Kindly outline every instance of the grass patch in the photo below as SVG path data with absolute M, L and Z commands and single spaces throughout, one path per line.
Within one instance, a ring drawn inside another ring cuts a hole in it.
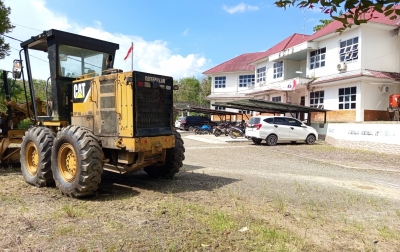
M 302 251 L 307 245 L 306 241 L 295 234 L 284 228 L 272 225 L 259 217 L 255 217 L 249 214 L 252 210 L 243 205 L 232 209 L 228 212 L 222 208 L 201 205 L 196 203 L 188 203 L 181 199 L 169 197 L 168 199 L 159 203 L 160 209 L 157 213 L 158 218 L 166 218 L 170 227 L 177 228 L 176 232 L 183 232 L 187 239 L 178 243 L 174 237 L 170 237 L 162 250 L 169 251 L 215 250 L 230 251 L 234 250 L 241 251 L 287 251 L 298 250 Z M 281 197 L 279 201 L 284 205 L 285 199 Z M 285 211 L 285 206 L 280 208 Z M 160 250 L 155 247 L 151 249 Z
M 379 228 L 378 227 L 379 235 L 382 237 L 387 240 L 392 240 L 399 241 L 400 239 L 400 232 L 396 230 L 393 230 L 386 226 L 383 226 Z

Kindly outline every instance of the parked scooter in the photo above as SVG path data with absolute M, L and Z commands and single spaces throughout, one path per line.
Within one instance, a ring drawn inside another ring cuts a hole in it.
M 245 135 L 245 122 L 243 119 L 242 122 L 238 125 L 240 126 L 232 126 L 230 129 L 229 136 L 234 139 L 238 137 L 244 137 Z
M 208 125 L 204 125 L 201 127 L 195 126 L 194 133 L 197 134 L 212 134 L 213 132 L 212 127 Z

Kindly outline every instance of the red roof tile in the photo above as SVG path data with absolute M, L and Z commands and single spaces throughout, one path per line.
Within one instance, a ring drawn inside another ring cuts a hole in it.
M 382 13 L 380 13 L 371 9 L 372 10 L 363 16 L 365 17 L 360 19 L 363 20 L 368 20 L 369 23 L 376 23 L 390 25 L 398 27 L 398 22 L 399 22 L 398 18 L 390 21 L 390 17 L 391 16 L 387 17 Z M 343 28 L 343 24 L 340 22 L 335 20 L 329 24 L 321 29 L 310 36 L 308 40 L 313 40 L 323 36 L 329 34 L 336 32 L 337 29 L 342 28 Z M 400 5 L 398 6 L 393 7 L 393 9 L 400 9 Z M 352 20 L 349 20 L 349 23 L 353 23 Z
M 329 24 L 318 31 L 311 35 L 307 35 L 301 34 L 296 33 L 288 37 L 264 52 L 253 53 L 249 53 L 243 54 L 237 57 L 227 61 L 219 65 L 204 72 L 203 74 L 219 73 L 224 72 L 247 71 L 254 70 L 254 65 L 250 65 L 250 63 L 264 58 L 281 51 L 302 43 L 306 41 L 310 41 L 332 33 L 336 32 L 336 30 L 343 27 L 342 23 L 335 20 Z M 370 13 L 365 15 L 365 19 L 366 19 L 371 23 L 377 23 L 395 26 L 398 27 L 399 19 L 392 20 L 388 17 L 381 13 L 371 11 Z M 394 7 L 394 9 L 400 9 L 400 5 Z
M 273 54 L 281 51 L 299 44 L 303 42 L 308 41 L 309 35 L 295 33 L 277 44 L 261 54 L 260 55 L 259 57 L 254 60 L 255 61 L 269 56 Z
M 218 73 L 225 72 L 246 71 L 254 71 L 254 65 L 250 65 L 250 62 L 254 61 L 254 59 L 262 52 L 257 52 L 255 53 L 249 53 L 243 54 L 223 63 L 204 72 L 202 73 L 205 74 Z

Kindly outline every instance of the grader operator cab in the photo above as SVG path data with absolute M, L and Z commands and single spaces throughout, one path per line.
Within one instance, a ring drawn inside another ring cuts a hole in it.
M 47 186 L 55 183 L 63 194 L 73 197 L 81 197 L 93 194 L 97 190 L 103 169 L 121 174 L 142 169 L 151 176 L 170 178 L 178 172 L 184 159 L 184 151 L 183 140 L 173 127 L 173 78 L 164 76 L 135 71 L 127 72 L 113 68 L 113 61 L 118 44 L 52 29 L 21 43 L 24 62 L 20 56 L 19 64 L 23 66 L 22 77 L 24 83 L 26 74 L 31 100 L 28 105 L 33 109 L 30 116 L 34 122 L 34 126 L 25 131 L 22 138 L 20 154 L 21 171 L 26 182 L 38 186 Z M 51 80 L 50 92 L 46 91 L 46 95 L 52 102 L 46 102 L 46 115 L 40 114 L 35 97 L 29 54 L 30 49 L 47 52 L 49 61 Z M 18 63 L 15 68 L 14 77 L 19 75 Z

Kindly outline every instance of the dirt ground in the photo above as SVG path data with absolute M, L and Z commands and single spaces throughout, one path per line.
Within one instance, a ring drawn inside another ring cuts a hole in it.
M 400 251 L 400 188 L 396 187 L 399 181 L 399 156 L 385 155 L 369 152 L 334 148 L 322 142 L 314 146 L 296 145 L 280 145 L 275 148 L 254 145 L 247 142 L 212 144 L 191 139 L 184 136 L 186 150 L 184 166 L 179 174 L 172 180 L 152 180 L 142 171 L 124 176 L 104 172 L 98 192 L 92 197 L 80 200 L 64 197 L 55 187 L 39 188 L 27 184 L 23 179 L 19 167 L 1 167 L 0 172 L 0 250 L 5 251 Z

